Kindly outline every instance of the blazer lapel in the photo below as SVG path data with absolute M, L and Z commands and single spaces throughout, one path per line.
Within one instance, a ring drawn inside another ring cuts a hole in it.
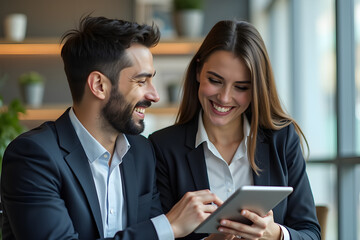
M 129 152 L 124 156 L 122 164 L 120 166 L 122 175 L 123 185 L 124 186 L 123 191 L 126 200 L 127 214 L 127 225 L 129 226 L 135 223 L 136 223 L 138 214 L 137 211 L 138 202 L 137 189 L 138 183 L 137 185 L 137 180 L 136 171 L 132 154 L 129 149 Z
M 194 182 L 195 185 L 197 190 L 208 189 L 210 189 L 207 172 L 206 163 L 204 158 L 204 154 L 202 144 L 197 148 L 187 154 L 187 159 L 190 167 Z
M 256 185 L 265 186 L 270 185 L 270 173 L 269 168 L 270 160 L 271 156 L 269 150 L 269 145 L 262 130 L 259 130 L 259 131 L 256 148 L 255 159 L 257 165 L 262 171 L 261 170 L 257 176 L 255 172 L 253 172 L 254 180 L 254 185 Z
M 187 154 L 187 160 L 189 164 L 195 185 L 197 190 L 206 189 L 210 189 L 207 172 L 207 169 L 204 155 L 203 146 L 201 143 L 196 149 L 195 144 L 196 138 L 198 118 L 195 118 L 189 125 L 186 129 L 185 133 L 186 137 L 185 142 L 186 146 L 192 149 L 194 149 Z
M 57 131 L 59 138 L 59 144 L 68 154 L 64 156 L 65 159 L 71 169 L 78 180 L 85 193 L 95 220 L 98 229 L 101 237 L 103 237 L 103 228 L 100 208 L 99 204 L 95 185 L 89 164 L 88 163 L 87 157 L 71 123 L 68 113 L 69 109 L 55 122 Z

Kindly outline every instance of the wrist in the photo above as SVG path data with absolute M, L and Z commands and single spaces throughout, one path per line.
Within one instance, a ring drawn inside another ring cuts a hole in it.
M 280 237 L 277 239 L 281 240 L 284 240 L 284 233 L 280 225 L 278 224 L 277 224 L 280 230 Z
M 179 237 L 179 234 L 178 229 L 174 223 L 171 218 L 172 217 L 168 215 L 170 214 L 167 214 L 165 215 L 169 222 L 172 230 L 173 232 L 174 237 L 177 238 Z

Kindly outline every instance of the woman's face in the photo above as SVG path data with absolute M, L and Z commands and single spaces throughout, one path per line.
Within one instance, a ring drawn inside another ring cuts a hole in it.
M 199 99 L 204 113 L 203 118 L 204 122 L 207 125 L 219 127 L 228 126 L 237 126 L 241 123 L 240 119 L 242 114 L 248 107 L 251 101 L 251 85 L 250 73 L 243 60 L 236 57 L 230 52 L 221 50 L 212 53 L 204 63 L 202 68 L 197 78 L 200 84 L 198 94 Z

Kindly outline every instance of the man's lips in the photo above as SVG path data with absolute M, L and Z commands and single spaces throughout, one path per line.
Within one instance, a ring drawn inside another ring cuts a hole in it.
M 134 111 L 138 113 L 145 114 L 145 108 L 143 107 L 135 107 Z

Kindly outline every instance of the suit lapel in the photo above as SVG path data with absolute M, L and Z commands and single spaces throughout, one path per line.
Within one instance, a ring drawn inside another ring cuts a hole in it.
M 68 113 L 69 109 L 55 122 L 57 131 L 59 138 L 59 144 L 68 154 L 64 156 L 65 159 L 74 174 L 78 180 L 80 184 L 83 189 L 88 201 L 96 223 L 98 229 L 101 237 L 103 234 L 103 228 L 100 208 L 99 204 L 96 190 L 95 185 L 87 157 L 71 123 Z
M 123 192 L 125 196 L 126 201 L 127 215 L 127 221 L 128 221 L 127 225 L 129 226 L 135 223 L 136 223 L 138 214 L 137 211 L 138 201 L 137 190 L 138 192 L 137 186 L 138 186 L 135 166 L 134 163 L 133 156 L 131 152 L 131 150 L 129 150 L 129 152 L 124 156 L 123 161 L 121 165 L 121 170 L 123 183 L 124 189 L 123 187 Z
M 189 164 L 195 185 L 197 190 L 204 189 L 210 189 L 208 178 L 206 165 L 203 148 L 202 144 L 195 148 L 196 136 L 198 125 L 198 118 L 196 117 L 188 126 L 185 131 L 185 135 L 186 139 L 185 140 L 186 146 L 192 149 L 194 149 L 187 154 L 188 165 Z
M 193 150 L 187 154 L 187 159 L 190 167 L 194 182 L 195 185 L 197 190 L 206 189 L 210 189 L 208 178 L 206 165 L 202 145 L 199 145 L 199 147 Z
M 269 165 L 271 161 L 270 160 L 271 155 L 269 151 L 269 145 L 267 141 L 266 140 L 264 133 L 260 129 L 258 136 L 256 148 L 255 159 L 257 165 L 262 171 L 261 170 L 257 176 L 255 172 L 253 172 L 254 180 L 254 185 L 256 185 L 265 186 L 270 185 L 270 173 L 269 169 L 270 167 Z

